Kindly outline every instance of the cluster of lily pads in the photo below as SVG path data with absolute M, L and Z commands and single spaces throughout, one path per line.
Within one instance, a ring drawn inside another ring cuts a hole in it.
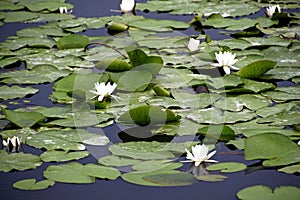
M 136 4 L 135 10 L 191 15 L 191 21 L 158 20 L 130 14 L 88 18 L 78 18 L 65 11 L 72 9 L 72 5 L 60 0 L 51 1 L 21 0 L 12 1 L 0 1 L 0 19 L 3 23 L 16 22 L 48 22 L 29 28 L 24 28 L 0 43 L 0 68 L 1 130 L 0 134 L 6 147 L 0 151 L 0 171 L 25 170 L 38 168 L 45 162 L 65 162 L 47 167 L 43 174 L 45 181 L 37 182 L 33 179 L 22 180 L 14 184 L 16 188 L 28 190 L 44 189 L 58 182 L 69 183 L 93 183 L 97 178 L 114 180 L 119 177 L 130 183 L 151 186 L 173 186 L 190 185 L 197 181 L 221 181 L 226 179 L 223 173 L 243 171 L 248 167 L 244 163 L 225 162 L 204 165 L 215 153 L 215 144 L 219 142 L 243 151 L 245 160 L 259 160 L 264 168 L 274 167 L 281 173 L 295 174 L 300 172 L 299 146 L 300 98 L 300 71 L 299 10 L 300 6 L 298 0 L 291 0 L 277 3 L 252 1 L 196 1 L 188 0 L 150 1 Z M 50 85 L 52 89 L 49 99 L 55 104 L 51 107 L 26 104 L 12 110 L 8 106 L 16 100 L 40 92 L 35 86 L 40 84 Z M 273 191 L 265 186 L 255 186 L 241 191 L 236 195 L 241 199 L 246 199 L 259 191 L 261 196 L 276 196 L 279 200 L 282 195 L 299 196 L 299 188 L 288 186 L 277 188 Z M 101 130 L 113 124 L 122 127 L 124 142 L 114 143 Z M 109 153 L 98 158 L 98 163 L 81 164 L 75 160 L 97 154 L 88 148 L 97 146 L 104 147 Z M 223 34 L 231 36 L 223 40 L 213 40 L 202 30 L 209 29 L 221 29 Z M 111 35 L 90 37 L 83 35 L 84 30 L 106 28 Z M 20 145 L 27 145 L 44 151 L 40 156 L 23 151 Z M 190 161 L 196 162 L 187 172 L 182 171 L 185 153 Z M 199 35 L 187 36 L 178 32 L 190 28 L 200 31 Z M 245 16 L 265 9 L 267 14 L 253 19 Z M 122 173 L 123 166 L 130 166 L 130 171 Z M 279 86 L 282 81 L 292 86 Z M 92 126 L 97 132 L 89 132 Z M 14 152 L 9 151 L 15 146 Z

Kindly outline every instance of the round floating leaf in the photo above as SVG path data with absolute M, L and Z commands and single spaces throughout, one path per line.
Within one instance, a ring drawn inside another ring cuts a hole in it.
M 162 186 L 154 180 L 156 178 L 154 177 L 152 180 L 153 180 L 152 182 L 145 179 L 146 176 L 157 175 L 161 174 L 165 175 L 168 174 L 172 175 L 180 173 L 183 173 L 175 170 L 157 170 L 159 171 L 145 172 L 131 172 L 123 174 L 121 175 L 122 179 L 130 183 L 147 186 Z M 165 182 L 163 183 L 165 183 L 169 180 L 165 180 Z M 151 179 L 151 177 L 149 178 Z M 191 178 L 190 179 L 191 181 Z
M 236 172 L 241 171 L 247 168 L 247 166 L 246 165 L 242 163 L 232 162 L 226 162 L 222 163 L 219 163 L 211 165 L 206 168 L 208 170 L 221 170 L 221 172 L 227 172 L 225 173 Z
M 140 160 L 132 159 L 124 157 L 121 157 L 112 155 L 110 156 L 105 156 L 98 159 L 98 163 L 102 165 L 109 166 L 114 166 L 118 167 L 132 165 L 142 162 Z
M 102 69 L 113 72 L 120 72 L 127 71 L 131 69 L 132 69 L 132 67 L 129 63 L 122 59 L 118 58 L 116 59 L 108 59 L 100 62 L 95 66 L 99 69 Z
M 227 177 L 222 175 L 214 174 L 210 174 L 212 175 L 197 176 L 196 179 L 198 180 L 210 182 L 214 182 L 225 181 L 223 180 L 227 179 Z
M 22 22 L 34 19 L 39 17 L 40 16 L 36 13 L 29 12 L 25 11 L 17 11 L 15 12 L 6 12 L 5 15 L 5 20 L 3 21 L 8 22 Z
M 300 146 L 291 140 L 286 136 L 281 134 L 275 133 L 262 133 L 264 134 L 255 135 L 250 137 L 245 140 L 245 160 L 266 159 L 263 163 L 264 166 L 275 166 L 286 165 L 299 162 L 300 160 L 299 156 L 300 152 Z
M 257 78 L 261 76 L 271 69 L 275 67 L 277 63 L 273 61 L 267 60 L 260 60 L 262 61 L 257 61 L 245 66 L 238 71 L 237 74 L 245 78 Z
M 135 71 L 130 71 L 126 72 L 119 78 L 117 82 L 118 86 L 118 89 L 126 91 L 135 92 L 140 91 L 144 91 L 150 83 L 152 79 L 152 75 L 150 72 L 146 71 L 137 71 L 133 70 Z
M 7 172 L 8 172 L 14 169 L 17 170 L 21 170 L 34 169 L 37 167 L 42 165 L 42 163 L 39 157 L 35 155 L 27 153 L 26 154 L 22 152 L 9 154 L 5 151 L 4 150 L 0 150 L 0 171 Z
M 87 183 L 91 183 L 95 182 L 95 177 L 87 175 L 84 171 L 84 165 L 81 164 L 76 162 L 72 162 L 70 163 L 58 165 L 52 165 L 47 167 L 43 174 L 47 179 L 52 180 L 57 182 L 70 183 L 82 183 L 80 184 Z
M 296 172 L 300 173 L 300 164 L 295 164 L 297 165 L 293 165 L 282 168 L 277 171 L 284 172 L 289 174 L 298 173 Z
M 7 119 L 16 125 L 22 128 L 34 126 L 33 125 L 40 121 L 44 120 L 45 118 L 43 115 L 37 112 L 21 112 L 10 110 L 2 109 L 2 111 L 5 115 L 6 119 Z
M 95 182 L 95 178 L 105 178 L 109 179 L 114 180 L 121 175 L 119 171 L 117 169 L 94 164 L 91 164 L 83 165 L 79 163 L 75 162 L 65 164 L 48 166 L 44 173 L 44 177 L 57 182 L 70 183 L 91 183 Z
M 132 169 L 138 171 L 143 172 L 147 172 L 159 170 L 167 168 L 169 170 L 178 168 L 182 166 L 182 163 L 174 163 L 169 161 L 171 160 L 149 160 L 151 161 L 146 161 L 140 162 L 132 166 Z
M 47 189 L 47 188 L 52 186 L 56 183 L 53 181 L 49 180 L 45 180 L 37 182 L 36 183 L 36 179 L 26 179 L 14 183 L 13 186 L 15 188 L 23 190 L 40 190 Z
M 40 155 L 41 160 L 45 162 L 60 162 L 73 160 L 77 160 L 88 156 L 89 154 L 89 152 L 87 151 L 73 152 L 57 151 L 47 151 Z
M 144 180 L 152 183 L 157 184 L 160 186 L 184 186 L 193 184 L 196 180 L 193 175 L 189 174 L 190 173 L 179 172 L 178 173 L 172 174 L 164 173 L 158 174 L 148 175 L 143 178 Z
M 168 143 L 157 142 L 153 141 L 154 142 L 132 142 L 120 143 L 112 145 L 109 147 L 109 151 L 113 154 L 118 156 L 122 156 L 136 159 L 145 160 L 152 160 L 167 159 L 174 158 L 174 154 L 171 153 L 171 152 L 163 150 L 164 146 Z
M 118 118 L 118 122 L 125 124 L 136 124 L 141 126 L 145 126 L 151 124 L 151 125 L 164 124 L 170 122 L 174 122 L 179 120 L 181 116 L 175 115 L 172 111 L 168 109 L 164 110 L 161 108 L 157 106 L 142 106 L 135 108 L 131 109 L 123 114 Z
M 120 171 L 114 168 L 110 167 L 103 166 L 95 164 L 88 164 L 84 166 L 84 171 L 87 175 L 97 177 L 95 178 L 106 179 L 115 180 L 121 175 Z
M 38 92 L 40 90 L 27 86 L 29 87 L 24 87 L 24 88 L 19 86 L 13 85 L 15 86 L 7 86 L 5 85 L 0 87 L 0 99 L 8 100 L 9 99 L 20 98 L 24 97 L 29 94 L 34 94 Z
M 292 186 L 284 186 L 276 187 L 272 193 L 272 189 L 266 186 L 262 185 L 256 185 L 241 190 L 237 193 L 237 197 L 241 200 L 255 200 L 259 199 L 266 200 L 280 200 L 284 199 L 295 200 L 299 199 L 300 193 L 300 189 L 296 187 Z
M 65 77 L 71 73 L 71 71 L 67 70 L 60 70 L 55 67 L 51 65 L 45 64 L 41 64 L 43 65 L 36 65 L 33 69 L 29 70 L 12 71 L 5 73 L 0 74 L 0 78 L 4 78 L 4 79 L 0 81 L 6 83 L 10 84 L 12 83 L 33 84 L 37 84 L 41 83 L 52 82 L 56 80 L 61 77 Z
M 64 49 L 79 48 L 84 48 L 88 45 L 89 41 L 89 38 L 87 36 L 76 34 L 70 34 L 72 35 L 65 36 L 59 39 L 57 43 L 57 47 L 60 49 Z
M 227 126 L 217 125 L 213 125 L 205 127 L 199 129 L 199 133 L 207 137 L 211 137 L 217 139 L 221 141 L 227 141 L 231 140 L 235 138 L 235 133 L 231 128 Z

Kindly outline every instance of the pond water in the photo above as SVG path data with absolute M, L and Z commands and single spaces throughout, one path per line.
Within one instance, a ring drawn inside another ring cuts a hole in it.
M 3 198 L 16 200 L 21 199 L 71 199 L 75 200 L 88 199 L 125 199 L 162 200 L 171 199 L 175 200 L 192 198 L 199 199 L 210 199 L 214 200 L 223 199 L 237 199 L 236 194 L 241 190 L 248 187 L 256 185 L 264 185 L 273 189 L 279 186 L 293 186 L 300 187 L 300 180 L 298 174 L 289 174 L 277 171 L 279 167 L 272 167 L 262 168 L 262 163 L 258 160 L 244 160 L 244 151 L 225 144 L 225 142 L 217 142 L 216 147 L 217 152 L 212 159 L 222 162 L 239 162 L 247 165 L 249 169 L 237 172 L 222 174 L 227 176 L 226 180 L 219 182 L 213 182 L 197 181 L 191 185 L 185 186 L 157 187 L 159 186 L 142 186 L 126 182 L 120 178 L 113 180 L 96 179 L 95 183 L 87 184 L 69 184 L 56 182 L 54 186 L 44 190 L 36 191 L 25 191 L 13 188 L 12 185 L 16 182 L 25 179 L 34 178 L 39 181 L 44 179 L 43 172 L 51 165 L 59 165 L 60 163 L 45 162 L 43 165 L 33 170 L 17 171 L 12 171 L 8 173 L 0 172 L 0 193 Z M 83 158 L 78 161 L 83 164 L 93 163 L 97 164 L 100 157 L 108 154 L 108 150 L 109 145 L 133 140 L 130 136 L 123 133 L 123 126 L 114 124 L 103 128 L 90 127 L 88 130 L 93 133 L 103 132 L 109 139 L 110 143 L 102 147 L 88 146 L 87 150 L 91 153 L 88 157 Z M 109 11 L 112 9 L 119 9 L 119 1 L 91 0 L 79 1 L 81 0 L 67 0 L 66 2 L 74 5 L 72 14 L 78 17 L 101 17 L 121 14 Z M 32 84 L 31 87 L 39 89 L 38 93 L 19 99 L 7 100 L 0 103 L 6 105 L 8 110 L 13 110 L 19 108 L 33 106 L 42 106 L 46 107 L 61 106 L 65 104 L 55 103 L 48 98 L 53 91 L 54 83 L 44 83 L 40 84 Z M 43 23 L 5 23 L 0 29 L 0 42 L 3 42 L 9 36 L 14 36 L 16 32 L 25 28 L 45 24 Z M 162 13 L 152 12 L 145 12 L 137 10 L 135 15 L 149 18 L 160 19 L 176 20 L 188 22 L 192 20 L 193 15 L 174 15 L 163 12 Z M 222 28 L 203 28 L 204 33 L 210 36 L 211 40 L 221 40 L 232 37 L 219 33 L 226 30 Z M 90 29 L 82 33 L 90 37 L 99 36 L 110 36 L 107 32 L 107 27 L 96 29 Z M 173 34 L 180 36 L 195 36 L 200 34 L 192 26 L 189 29 L 177 30 Z M 23 144 L 20 151 L 38 155 L 42 154 L 43 150 Z M 198 135 L 165 138 L 170 139 L 182 141 L 191 140 L 198 141 L 199 135 Z M 282 87 L 290 86 L 297 87 L 297 84 L 290 80 L 277 80 L 277 86 Z M 252 18 L 256 18 L 260 16 L 264 16 L 264 10 L 263 8 L 247 17 Z M 184 164 L 179 171 L 188 171 L 190 166 L 189 164 Z M 24 63 L 12 70 L 23 69 L 25 69 Z M 10 68 L 0 69 L 2 74 L 11 70 Z M 120 172 L 127 172 L 128 168 L 121 168 Z M 145 0 L 140 0 L 139 3 L 143 3 L 148 2 Z M 178 160 L 184 160 L 184 157 L 179 157 Z M 295 133 L 294 138 L 300 138 Z M 289 101 L 296 101 L 297 97 Z M 0 86 L 6 85 L 2 82 Z M 286 127 L 292 129 L 290 125 Z

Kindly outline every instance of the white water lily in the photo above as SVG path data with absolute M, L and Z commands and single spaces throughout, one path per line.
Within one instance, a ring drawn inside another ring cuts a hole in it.
M 59 7 L 59 10 L 60 14 L 67 13 L 68 13 L 67 7 Z
M 237 61 L 237 59 L 235 59 L 236 54 L 234 54 L 230 52 L 218 52 L 220 53 L 215 53 L 216 58 L 218 62 L 212 65 L 219 67 L 223 67 L 224 71 L 226 74 L 230 74 L 230 70 L 232 69 L 234 70 L 238 70 L 240 69 L 233 66 Z
M 200 42 L 201 41 L 193 38 L 189 38 L 191 39 L 189 41 L 187 47 L 190 51 L 194 51 L 198 49 Z
M 7 140 L 3 140 L 2 142 L 3 146 L 8 147 L 11 145 L 13 148 L 18 147 L 20 146 L 22 142 L 20 138 L 16 136 L 11 137 L 13 138 L 9 138 L 9 136 Z
M 91 90 L 89 91 L 93 93 L 97 96 L 92 97 L 94 98 L 98 97 L 98 101 L 101 102 L 102 102 L 105 97 L 110 96 L 114 97 L 115 96 L 111 95 L 114 91 L 116 89 L 117 85 L 118 84 L 114 83 L 112 85 L 109 83 L 105 84 L 105 82 L 100 82 L 102 83 L 97 82 L 96 84 L 95 82 L 95 90 Z
M 265 12 L 268 17 L 272 17 L 274 13 L 279 12 L 277 13 L 281 13 L 281 9 L 279 5 L 273 5 L 275 6 L 270 6 L 266 8 Z
M 186 149 L 185 150 L 187 154 L 186 159 L 189 159 L 186 161 L 180 161 L 183 162 L 194 162 L 195 166 L 199 166 L 202 162 L 219 162 L 215 160 L 209 160 L 216 152 L 216 150 L 209 153 L 208 152 L 208 148 L 207 146 L 203 144 L 201 146 L 200 144 L 198 145 L 192 146 L 192 152 Z
M 135 0 L 122 0 L 121 5 L 120 3 L 120 8 L 122 12 L 132 12 L 135 6 Z

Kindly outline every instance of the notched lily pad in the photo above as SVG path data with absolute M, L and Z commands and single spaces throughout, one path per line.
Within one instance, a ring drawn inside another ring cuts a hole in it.
M 54 181 L 48 180 L 44 180 L 37 182 L 36 179 L 25 179 L 14 183 L 13 186 L 15 188 L 23 190 L 41 190 L 46 189 L 53 186 L 55 183 Z
M 31 86 L 26 87 L 22 87 L 15 85 L 10 87 L 5 85 L 0 87 L 0 99 L 6 100 L 11 99 L 20 98 L 24 97 L 29 94 L 34 94 L 38 92 L 40 90 L 30 87 Z
M 57 41 L 57 47 L 62 50 L 63 49 L 81 48 L 85 48 L 88 44 L 89 42 L 89 38 L 86 36 L 78 34 L 70 34 L 72 35 L 65 36 L 61 38 Z
M 247 166 L 246 165 L 242 163 L 232 162 L 222 162 L 224 163 L 219 163 L 211 165 L 206 168 L 208 170 L 221 170 L 221 172 L 228 173 L 241 171 L 247 168 Z

